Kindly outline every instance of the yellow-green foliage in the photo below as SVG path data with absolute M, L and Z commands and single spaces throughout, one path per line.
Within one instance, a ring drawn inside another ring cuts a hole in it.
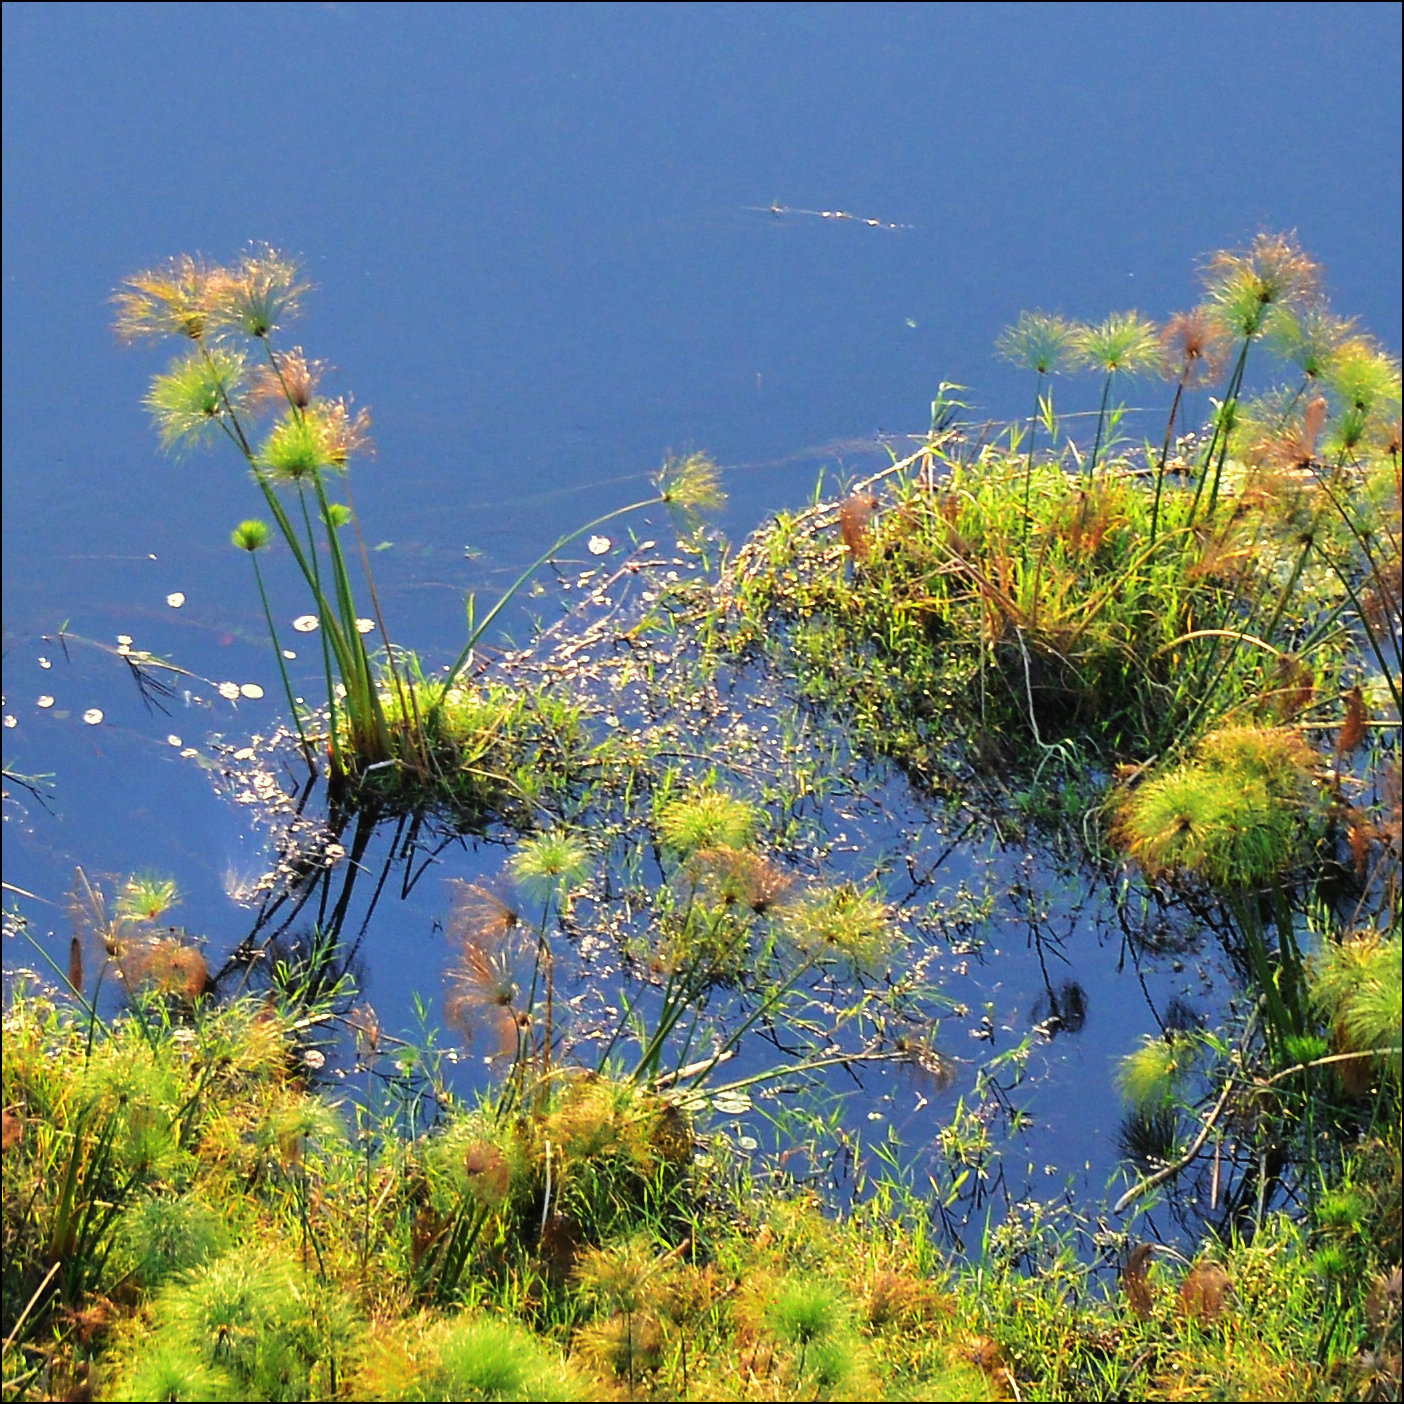
M 845 883 L 817 891 L 784 912 L 782 919 L 785 933 L 801 955 L 820 964 L 832 962 L 870 973 L 880 970 L 894 944 L 896 934 L 890 906 L 873 892 L 861 889 L 850 883 Z
M 431 1193 L 431 1202 L 441 1214 L 448 1215 L 465 1203 L 487 1211 L 502 1211 L 515 1199 L 527 1192 L 529 1185 L 526 1151 L 514 1125 L 500 1125 L 480 1111 L 452 1118 L 430 1142 L 425 1158 Z
M 813 1195 L 788 1195 L 725 1175 L 692 1183 L 693 1128 L 661 1094 L 598 1076 L 561 1078 L 502 1118 L 485 1105 L 408 1146 L 388 1127 L 368 1166 L 365 1147 L 336 1132 L 325 1105 L 296 1086 L 288 1025 L 251 1004 L 198 1012 L 193 1026 L 151 1028 L 154 1048 L 130 1018 L 94 1035 L 62 1009 L 22 992 L 6 1011 L 5 1296 L 12 1321 L 41 1280 L 76 1115 L 105 1107 L 123 1171 L 79 1182 L 74 1219 L 92 1202 L 115 1206 L 110 1257 L 94 1242 L 76 1294 L 39 1319 L 44 1356 L 27 1328 L 6 1359 L 7 1380 L 41 1357 L 70 1372 L 90 1359 L 96 1397 L 184 1399 L 458 1399 L 595 1397 L 792 1399 L 805 1398 L 1358 1397 L 1372 1389 L 1365 1359 L 1388 1356 L 1389 1270 L 1399 1254 L 1398 1135 L 1389 1125 L 1351 1150 L 1308 1222 L 1269 1214 L 1250 1245 L 1225 1243 L 1197 1278 L 1167 1260 L 1150 1271 L 1142 1312 L 1131 1311 L 1116 1287 L 1078 1262 L 1070 1238 L 1026 1206 L 989 1234 L 979 1263 L 948 1262 L 929 1230 L 925 1200 L 891 1184 L 838 1219 L 823 1216 Z M 425 1313 L 410 1243 L 426 1215 L 441 1226 L 462 1208 L 487 1217 L 456 1288 L 471 1310 Z M 1312 988 L 1324 1011 L 1345 1009 L 1364 990 L 1366 1010 L 1396 976 L 1392 943 L 1366 938 L 1317 962 Z M 164 1161 L 173 1180 L 145 1179 L 125 1198 L 117 1191 L 150 1157 L 111 1114 L 125 1090 L 138 1106 L 170 1107 L 172 1128 L 200 1086 L 186 1153 Z M 1180 1047 L 1162 1043 L 1139 1096 L 1156 1096 Z M 550 1142 L 551 1232 L 540 1232 Z M 66 1301 L 86 1324 L 81 1338 L 57 1308 Z M 1355 1030 L 1386 1035 L 1385 1013 Z
M 698 788 L 679 798 L 663 804 L 657 816 L 658 832 L 664 847 L 679 858 L 687 858 L 703 850 L 718 849 L 745 850 L 754 842 L 759 816 L 754 806 L 743 800 L 710 788 Z
M 1138 1048 L 1123 1057 L 1120 1065 L 1119 1080 L 1123 1095 L 1132 1106 L 1143 1111 L 1153 1110 L 1170 1102 L 1194 1065 L 1196 1052 L 1194 1044 L 1183 1038 L 1147 1037 Z
M 1392 937 L 1373 931 L 1358 933 L 1342 941 L 1326 944 L 1312 962 L 1308 985 L 1313 999 L 1332 1028 L 1337 1053 L 1362 1053 L 1385 1050 L 1367 1061 L 1340 1064 L 1341 1075 L 1349 1088 L 1359 1090 L 1368 1085 L 1370 1069 L 1387 1071 L 1397 1088 L 1401 1077 L 1401 1028 L 1404 1017 L 1404 974 L 1401 970 L 1401 944 L 1397 927 Z
M 1253 701 L 1290 713 L 1295 699 L 1324 684 L 1343 658 L 1343 640 L 1319 641 L 1305 660 L 1236 637 L 1260 613 L 1271 613 L 1285 561 L 1299 558 L 1301 524 L 1289 519 L 1276 492 L 1252 491 L 1209 507 L 1189 487 L 1167 480 L 1158 496 L 1150 484 L 1111 463 L 1080 480 L 1058 463 L 1039 463 L 989 446 L 975 462 L 941 463 L 942 479 L 935 489 L 918 477 L 896 477 L 865 533 L 861 559 L 833 533 L 835 508 L 777 520 L 740 552 L 724 598 L 731 639 L 738 649 L 767 648 L 807 695 L 835 706 L 861 740 L 931 783 L 948 769 L 952 737 L 967 734 L 992 763 L 1043 758 L 1054 743 L 1072 743 L 1108 758 L 1135 759 L 1163 750 L 1189 725 Z M 1315 567 L 1296 576 L 1281 621 L 1312 618 L 1346 598 L 1333 572 Z M 1305 514 L 1326 529 L 1319 497 Z
M 590 1398 L 589 1383 L 565 1362 L 559 1351 L 520 1324 L 471 1312 L 441 1320 L 422 1315 L 376 1328 L 368 1340 L 346 1394 L 352 1399 L 410 1401 L 564 1400 Z
M 1212 732 L 1202 739 L 1190 760 L 1148 778 L 1120 798 L 1117 830 L 1124 848 L 1151 876 L 1180 872 L 1229 891 L 1258 888 L 1283 880 L 1307 859 L 1324 826 L 1327 802 L 1316 778 L 1318 758 L 1296 732 L 1283 728 L 1233 727 Z
M 153 1332 L 139 1340 L 130 1335 L 131 1364 L 118 1367 L 113 1395 L 127 1399 L 207 1399 L 298 1400 L 330 1397 L 355 1332 L 354 1311 L 334 1285 L 307 1281 L 305 1274 L 278 1249 L 255 1242 L 187 1272 L 160 1292 L 152 1305 Z
M 469 828 L 501 816 L 529 825 L 535 822 L 539 804 L 560 798 L 580 781 L 589 753 L 578 709 L 543 692 L 493 684 L 478 686 L 463 681 L 447 688 L 437 681 L 417 678 L 387 688 L 380 700 L 395 749 L 395 763 L 362 779 L 367 795 L 375 794 L 392 807 L 430 808 Z
M 5 1313 L 12 1322 L 40 1283 L 50 1262 L 62 1261 L 58 1296 L 49 1298 L 37 1321 L 130 1272 L 138 1285 L 153 1288 L 212 1259 L 262 1214 L 294 1214 L 291 1172 L 308 1161 L 309 1137 L 344 1139 L 324 1103 L 291 1085 L 289 1033 L 283 1021 L 251 1000 L 197 1009 L 191 1026 L 172 1026 L 165 1007 L 155 1000 L 94 1034 L 67 1009 L 17 988 L 5 1015 L 4 1104 L 6 1111 L 4 1258 Z M 174 1346 L 165 1356 L 184 1358 Z

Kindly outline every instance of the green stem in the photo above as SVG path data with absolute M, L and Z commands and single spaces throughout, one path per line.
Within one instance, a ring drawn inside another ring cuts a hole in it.
M 1150 529 L 1150 545 L 1154 545 L 1156 539 L 1164 476 L 1176 418 L 1183 394 L 1189 372 L 1189 365 L 1187 361 L 1178 380 L 1157 469 L 1155 491 Z
M 258 561 L 251 551 L 251 558 L 262 605 L 275 652 L 275 656 L 286 697 L 304 755 L 310 765 L 313 761 L 313 750 L 303 728 L 300 712 L 292 691 L 290 681 Z
M 1021 537 L 1021 564 L 1026 560 L 1027 541 L 1030 525 L 1030 504 L 1031 479 L 1035 440 L 1041 402 L 1041 389 L 1045 374 L 1040 369 L 1036 386 L 1036 397 L 1035 414 L 1030 425 L 1030 442 L 1025 467 Z
M 1222 470 L 1226 457 L 1229 438 L 1229 420 L 1234 411 L 1243 381 L 1248 353 L 1253 339 L 1251 335 L 1245 335 L 1234 369 L 1230 376 L 1211 438 L 1186 524 L 1191 526 L 1197 514 L 1210 463 L 1218 452 L 1208 510 L 1212 513 L 1217 501 Z
M 1094 440 L 1094 448 L 1085 477 L 1085 481 L 1089 481 L 1095 472 L 1099 453 L 1107 404 L 1114 371 L 1109 368 L 1104 384 L 1099 411 L 1096 434 Z

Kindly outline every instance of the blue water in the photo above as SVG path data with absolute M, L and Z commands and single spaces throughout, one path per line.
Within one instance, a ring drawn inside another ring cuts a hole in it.
M 880 457 L 877 435 L 921 432 L 940 381 L 963 383 L 976 416 L 1023 413 L 1030 385 L 993 356 L 994 337 L 1026 307 L 1092 319 L 1129 306 L 1161 318 L 1194 302 L 1194 263 L 1208 251 L 1288 228 L 1327 266 L 1333 300 L 1397 350 L 1400 342 L 1400 9 L 1395 5 L 554 6 L 8 4 L 4 10 L 4 416 L 5 766 L 46 781 L 47 807 L 9 787 L 5 880 L 36 895 L 23 909 L 63 949 L 62 898 L 75 863 L 109 875 L 148 867 L 174 872 L 189 895 L 180 916 L 226 948 L 248 924 L 224 890 L 263 862 L 262 840 L 184 750 L 269 730 L 280 716 L 256 595 L 228 532 L 259 503 L 239 463 L 218 451 L 175 462 L 161 456 L 139 402 L 164 353 L 115 343 L 106 299 L 124 275 L 183 250 L 232 259 L 249 238 L 301 255 L 318 288 L 292 338 L 337 367 L 332 387 L 371 407 L 379 455 L 355 468 L 355 494 L 398 640 L 441 662 L 458 650 L 465 588 L 501 586 L 558 533 L 639 494 L 667 451 L 708 450 L 727 470 L 732 535 Z M 145 709 L 116 659 L 53 638 L 62 625 L 109 646 L 121 634 L 191 670 L 165 715 Z M 381 937 L 413 957 L 367 977 L 393 1007 L 442 957 L 419 927 Z M 1096 1081 L 1132 1032 L 1091 1021 L 1079 1055 Z M 209 684 L 257 681 L 266 699 L 231 706 Z M 1060 409 L 1094 407 L 1097 384 L 1060 385 Z M 1136 386 L 1130 397 L 1163 403 L 1163 387 Z

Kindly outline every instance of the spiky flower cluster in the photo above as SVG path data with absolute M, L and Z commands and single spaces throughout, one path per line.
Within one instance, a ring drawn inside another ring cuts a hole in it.
M 705 453 L 694 453 L 683 458 L 668 457 L 654 482 L 659 495 L 673 513 L 681 529 L 691 530 L 697 527 L 703 514 L 721 510 L 726 504 L 726 492 L 721 488 L 719 468 Z
M 1190 311 L 1174 315 L 1161 331 L 1159 341 L 1163 359 L 1163 372 L 1172 379 L 1181 379 L 1186 386 L 1199 386 L 1214 380 L 1222 372 L 1231 348 L 1230 340 L 1220 325 L 1211 317 L 1205 307 L 1201 306 Z
M 1067 367 L 1071 362 L 1078 327 L 1059 316 L 1026 311 L 1021 313 L 1017 323 L 1005 330 L 996 342 L 1000 355 L 1014 364 L 1034 371 L 1041 376 L 1052 374 Z
M 113 299 L 117 312 L 114 329 L 126 340 L 177 335 L 198 342 L 221 330 L 236 329 L 256 338 L 264 338 L 284 320 L 297 315 L 301 296 L 311 288 L 301 277 L 295 262 L 268 246 L 253 246 L 235 268 L 213 265 L 196 256 L 181 255 L 158 267 L 128 277 Z
M 660 810 L 657 822 L 658 830 L 663 846 L 675 855 L 687 857 L 707 849 L 744 850 L 753 842 L 759 816 L 751 803 L 711 789 L 698 789 L 685 797 L 668 802 Z
M 445 1019 L 469 1044 L 479 1032 L 485 1033 L 494 1053 L 505 1053 L 517 1048 L 519 1032 L 531 1022 L 525 994 L 535 942 L 512 905 L 486 887 L 461 883 L 455 885 L 453 915 L 447 932 L 456 949 L 445 1000 Z
M 310 289 L 295 261 L 267 246 L 253 246 L 234 267 L 219 266 L 185 254 L 127 279 L 114 297 L 116 330 L 125 340 L 175 335 L 193 343 L 192 349 L 154 380 L 146 401 L 166 450 L 190 449 L 220 430 L 228 434 L 256 467 L 279 481 L 303 482 L 324 468 L 341 470 L 352 455 L 370 448 L 368 411 L 352 409 L 345 398 L 319 399 L 317 389 L 326 368 L 323 362 L 308 360 L 300 347 L 276 352 L 269 341 L 273 332 L 298 314 L 302 297 Z M 255 455 L 239 419 L 271 409 L 284 412 Z M 260 362 L 249 366 L 247 341 L 259 348 Z
M 1254 339 L 1266 330 L 1270 317 L 1280 309 L 1297 309 L 1314 303 L 1320 288 L 1321 269 L 1298 245 L 1293 234 L 1259 234 L 1245 250 L 1215 252 L 1205 264 L 1204 278 L 1209 308 L 1222 327 L 1234 338 Z
M 1124 848 L 1151 876 L 1182 874 L 1194 876 L 1221 890 L 1252 890 L 1280 880 L 1302 860 L 1322 816 L 1322 800 L 1314 779 L 1316 756 L 1296 732 L 1281 728 L 1227 727 L 1205 736 L 1191 760 L 1146 781 L 1124 800 L 1118 831 Z

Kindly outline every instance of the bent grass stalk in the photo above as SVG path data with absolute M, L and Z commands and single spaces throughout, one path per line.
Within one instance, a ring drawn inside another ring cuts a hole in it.
M 561 536 L 520 574 L 480 621 L 475 620 L 473 596 L 467 602 L 469 629 L 468 639 L 460 653 L 448 669 L 442 684 L 445 690 L 452 686 L 472 656 L 474 649 L 492 623 L 536 573 L 565 547 L 581 537 L 625 515 L 659 505 L 671 506 L 686 521 L 695 525 L 699 513 L 718 509 L 726 499 L 718 484 L 716 466 L 702 454 L 694 454 L 684 459 L 670 459 L 655 479 L 658 490 L 655 496 L 612 510 Z

